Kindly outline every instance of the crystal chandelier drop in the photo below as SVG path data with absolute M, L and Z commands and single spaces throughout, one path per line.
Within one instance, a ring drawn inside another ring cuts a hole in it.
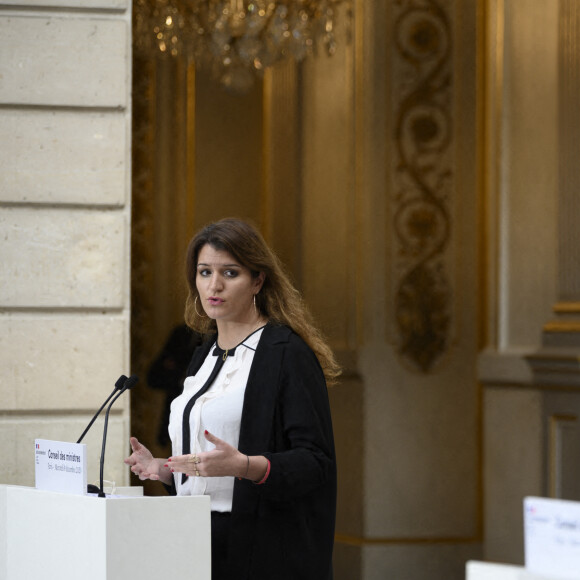
M 197 64 L 209 66 L 225 87 L 237 91 L 244 91 L 252 85 L 255 75 L 260 75 L 264 69 L 283 59 L 292 57 L 297 61 L 314 52 L 318 45 L 322 45 L 328 54 L 333 55 L 336 49 L 335 30 L 336 13 L 339 3 L 349 4 L 348 0 L 136 0 L 134 14 L 134 38 L 136 51 L 147 54 L 155 51 L 174 56 L 182 56 L 193 59 Z

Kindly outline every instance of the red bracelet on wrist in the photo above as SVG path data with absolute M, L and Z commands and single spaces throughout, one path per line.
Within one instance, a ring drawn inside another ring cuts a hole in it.
M 270 473 L 271 465 L 270 460 L 266 458 L 267 462 L 267 468 L 265 474 L 261 480 L 255 483 L 258 485 L 264 484 L 266 481 Z

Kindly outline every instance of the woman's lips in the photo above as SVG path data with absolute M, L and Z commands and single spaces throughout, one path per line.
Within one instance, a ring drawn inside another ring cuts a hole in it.
M 208 301 L 211 306 L 217 306 L 223 303 L 224 301 L 223 299 L 216 297 L 211 297 L 207 299 L 209 300 Z

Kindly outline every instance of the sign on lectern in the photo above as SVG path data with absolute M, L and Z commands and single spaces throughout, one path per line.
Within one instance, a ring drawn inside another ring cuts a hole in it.
M 82 495 L 86 493 L 87 485 L 87 472 L 86 445 L 66 442 L 41 439 L 35 439 L 35 488 L 40 490 Z

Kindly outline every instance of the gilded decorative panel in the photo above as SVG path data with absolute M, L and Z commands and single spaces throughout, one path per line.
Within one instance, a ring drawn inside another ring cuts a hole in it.
M 390 121 L 394 131 L 391 150 L 390 219 L 387 230 L 392 232 L 390 281 L 392 301 L 390 307 L 397 350 L 404 362 L 423 372 L 431 371 L 449 348 L 453 315 L 453 284 L 450 270 L 453 233 L 452 207 L 453 203 L 454 173 L 452 152 L 453 138 L 453 62 L 452 55 L 453 25 L 452 18 L 454 1 L 450 0 L 399 0 L 393 3 L 393 40 L 390 47 L 393 76 L 392 80 Z

